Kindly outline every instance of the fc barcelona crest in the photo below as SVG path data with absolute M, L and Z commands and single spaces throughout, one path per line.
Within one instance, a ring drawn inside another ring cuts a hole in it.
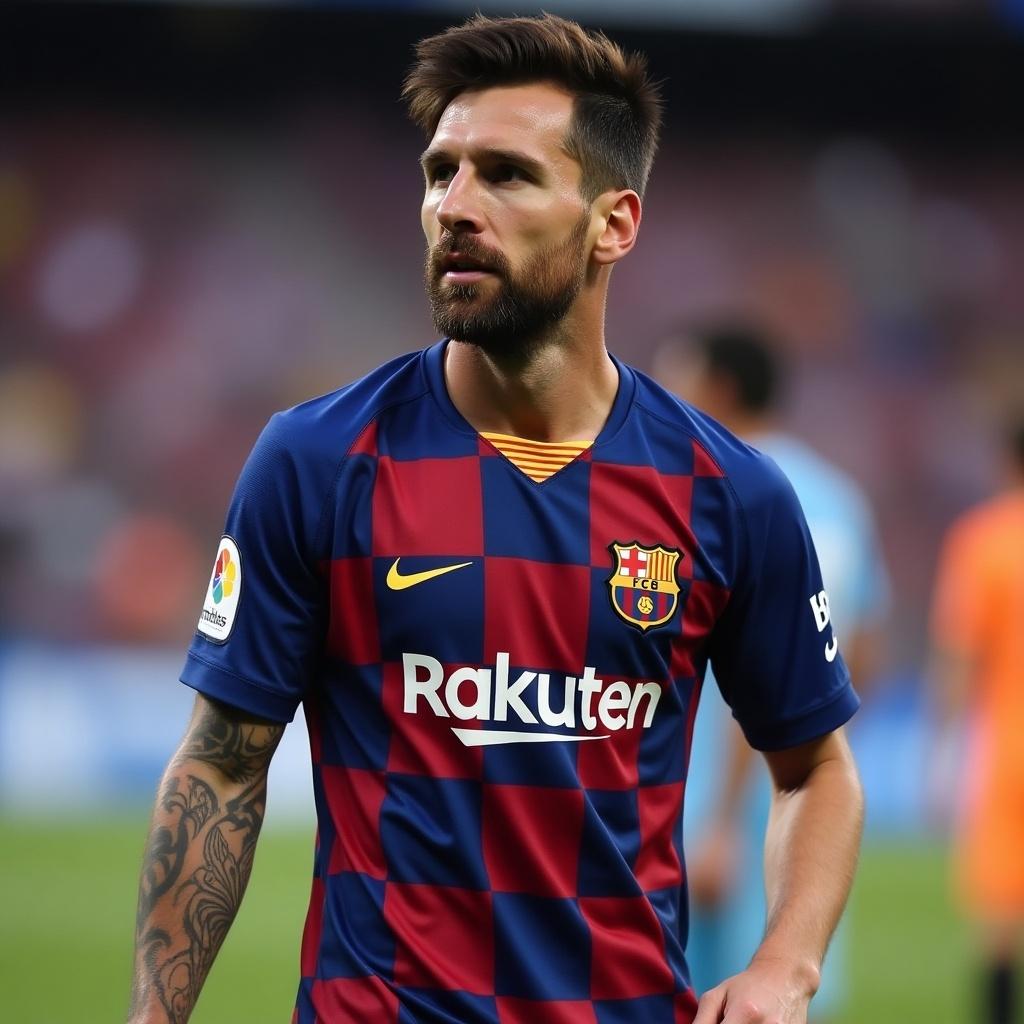
M 660 545 L 653 548 L 644 547 L 635 542 L 631 543 L 614 542 L 608 546 L 615 558 L 615 567 L 607 581 L 613 607 L 624 620 L 644 632 L 668 621 L 676 609 L 680 588 L 676 576 L 677 563 L 683 554 L 677 549 L 666 548 Z

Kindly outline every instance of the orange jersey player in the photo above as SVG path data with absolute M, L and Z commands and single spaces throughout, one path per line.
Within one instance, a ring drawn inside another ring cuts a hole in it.
M 979 923 L 986 965 L 987 1013 L 979 1019 L 987 1024 L 1009 1024 L 1016 1019 L 1015 957 L 1024 933 L 1024 417 L 1012 435 L 1008 485 L 999 495 L 966 512 L 949 530 L 942 551 L 933 610 L 932 627 L 937 680 L 947 723 L 967 719 L 967 754 L 962 772 L 963 794 L 956 858 L 958 883 L 968 913 Z

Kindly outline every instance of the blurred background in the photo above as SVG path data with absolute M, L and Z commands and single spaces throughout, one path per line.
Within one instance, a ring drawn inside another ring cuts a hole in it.
M 23 1024 L 120 1019 L 126 1005 L 137 872 L 154 785 L 186 722 L 192 692 L 175 682 L 201 603 L 234 478 L 271 412 L 344 384 L 389 357 L 433 341 L 421 280 L 419 138 L 397 99 L 413 42 L 476 9 L 512 13 L 503 3 L 238 3 L 5 4 L 0 12 L 0 987 L 8 1014 Z M 1013 395 L 1024 391 L 1024 3 L 1014 0 L 555 0 L 544 4 L 647 52 L 669 102 L 663 142 L 648 191 L 640 247 L 614 274 L 607 328 L 610 349 L 642 370 L 678 321 L 739 309 L 785 338 L 795 371 L 785 422 L 860 482 L 873 502 L 894 590 L 883 670 L 852 729 L 870 804 L 865 860 L 852 907 L 853 985 L 844 1021 L 955 1024 L 969 1019 L 971 935 L 950 901 L 943 833 L 929 816 L 933 702 L 924 671 L 927 615 L 938 544 L 953 516 L 994 489 L 999 468 L 993 432 Z M 268 824 L 249 897 L 194 1020 L 284 1021 L 290 1013 L 312 850 L 312 824 L 301 722 L 274 763 Z M 242 984 L 253 1005 L 242 1013 L 234 1001 Z

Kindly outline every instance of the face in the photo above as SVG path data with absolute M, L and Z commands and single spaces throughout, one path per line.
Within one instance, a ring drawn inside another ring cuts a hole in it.
M 477 345 L 494 356 L 525 357 L 550 329 L 565 318 L 586 281 L 591 220 L 590 208 L 580 193 L 581 167 L 562 147 L 572 116 L 572 97 L 549 84 L 529 84 L 460 94 L 446 109 L 422 161 L 426 182 L 421 218 L 427 242 L 426 283 L 436 330 L 453 339 Z

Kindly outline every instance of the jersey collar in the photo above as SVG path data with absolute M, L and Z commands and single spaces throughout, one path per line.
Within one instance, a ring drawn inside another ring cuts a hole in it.
M 422 352 L 422 366 L 428 387 L 446 419 L 456 431 L 476 437 L 478 433 L 459 412 L 452 401 L 447 389 L 444 372 L 445 352 L 449 339 L 444 338 Z M 619 374 L 619 385 L 608 417 L 591 447 L 595 448 L 612 440 L 627 419 L 635 397 L 636 389 L 636 377 L 632 370 L 613 355 L 609 354 Z

